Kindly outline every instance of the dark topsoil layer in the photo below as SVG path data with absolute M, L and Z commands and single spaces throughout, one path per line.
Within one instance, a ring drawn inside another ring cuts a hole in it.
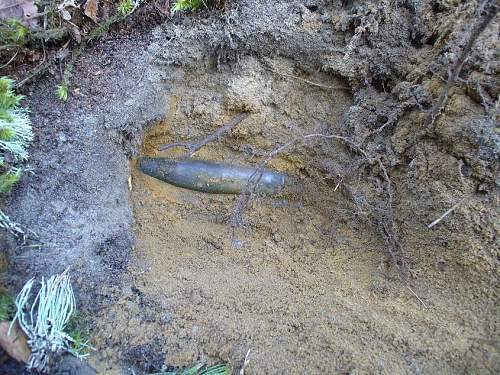
M 28 277 L 54 274 L 71 265 L 81 306 L 93 311 L 120 298 L 119 281 L 129 262 L 134 244 L 133 218 L 128 181 L 130 174 L 129 159 L 138 152 L 145 128 L 167 117 L 171 84 L 180 68 L 189 75 L 218 70 L 234 74 L 242 57 L 253 56 L 263 62 L 280 57 L 295 61 L 295 77 L 318 71 L 338 78 L 350 88 L 352 103 L 344 115 L 319 129 L 324 132 L 335 132 L 348 138 L 375 159 L 367 163 L 356 149 L 337 142 L 335 164 L 311 145 L 315 167 L 327 178 L 343 177 L 345 201 L 356 203 L 351 213 L 359 223 L 380 233 L 409 283 L 420 276 L 419 259 L 430 259 L 436 270 L 450 269 L 449 283 L 459 275 L 468 289 L 464 293 L 495 307 L 498 303 L 498 162 L 500 139 L 498 125 L 498 14 L 478 37 L 439 117 L 426 129 L 426 115 L 444 89 L 448 71 L 460 55 L 473 29 L 484 16 L 474 0 L 464 3 L 449 1 L 341 1 L 241 1 L 235 1 L 223 15 L 180 17 L 148 32 L 106 39 L 84 54 L 76 69 L 70 100 L 63 104 L 55 98 L 55 79 L 48 75 L 26 89 L 36 136 L 29 161 L 34 173 L 27 174 L 6 205 L 12 218 L 37 235 L 41 248 L 30 248 L 5 237 L 9 250 L 8 284 L 15 293 Z M 493 312 L 487 321 L 481 322 L 484 342 L 479 344 L 479 350 L 491 354 L 487 363 L 476 356 L 472 369 L 495 373 L 498 369 L 498 315 Z M 463 199 L 462 205 L 430 231 L 425 226 Z M 426 251 L 431 245 L 439 244 L 441 252 Z M 384 168 L 392 182 L 388 186 Z

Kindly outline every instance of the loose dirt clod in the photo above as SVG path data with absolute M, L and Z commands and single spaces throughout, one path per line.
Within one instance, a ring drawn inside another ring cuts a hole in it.
M 25 363 L 29 361 L 31 355 L 31 351 L 28 346 L 27 342 L 27 338 L 25 334 L 15 325 L 11 330 L 11 322 L 6 321 L 2 321 L 0 324 L 0 347 L 6 351 L 6 353 L 17 361 Z

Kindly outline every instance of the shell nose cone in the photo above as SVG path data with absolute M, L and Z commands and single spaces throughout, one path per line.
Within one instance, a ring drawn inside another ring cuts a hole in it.
M 143 157 L 139 158 L 139 167 L 142 172 L 146 174 L 151 176 L 155 176 L 157 168 L 156 167 L 157 164 L 153 158 L 147 157 Z

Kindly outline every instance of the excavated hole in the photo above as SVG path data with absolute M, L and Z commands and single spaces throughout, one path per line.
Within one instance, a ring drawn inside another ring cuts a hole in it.
M 133 160 L 131 166 L 131 199 L 134 211 L 136 243 L 118 302 L 103 309 L 97 322 L 96 347 L 110 347 L 94 365 L 101 371 L 125 367 L 143 374 L 159 368 L 159 363 L 182 368 L 198 362 L 216 363 L 227 362 L 235 369 L 240 368 L 248 350 L 253 350 L 248 373 L 347 373 L 356 368 L 371 369 L 381 347 L 391 360 L 391 372 L 404 373 L 409 361 L 417 364 L 426 359 L 417 355 L 430 330 L 455 331 L 456 327 L 439 319 L 430 323 L 421 311 L 420 302 L 404 288 L 394 272 L 388 269 L 384 243 L 374 229 L 355 220 L 355 207 L 336 188 L 340 181 L 336 167 L 349 165 L 350 154 L 341 142 L 327 140 L 287 150 L 271 161 L 268 167 L 302 178 L 305 185 L 304 195 L 298 197 L 257 199 L 245 213 L 248 229 L 237 234 L 242 245 L 235 249 L 229 222 L 239 197 L 231 195 L 213 195 L 174 187 L 142 173 Z M 180 157 L 184 150 L 157 151 L 165 143 L 201 140 L 244 110 L 252 114 L 218 142 L 211 143 L 196 154 L 196 158 L 244 166 L 256 166 L 272 150 L 298 136 L 314 133 L 341 133 L 336 124 L 353 103 L 348 90 L 325 88 L 344 84 L 324 74 L 303 74 L 290 60 L 278 59 L 267 62 L 275 72 L 270 71 L 252 57 L 239 62 L 238 71 L 187 71 L 177 67 L 168 85 L 168 114 L 164 120 L 147 129 L 139 155 Z M 454 304 L 453 298 L 434 291 L 439 308 L 451 317 Z M 437 358 L 446 358 L 449 354 L 439 338 L 431 348 Z M 402 347 L 409 353 L 407 357 L 401 356 Z M 324 86 L 310 85 L 304 79 Z
M 207 356 L 236 364 L 251 346 L 267 348 L 258 355 L 272 354 L 273 360 L 262 364 L 262 371 L 286 367 L 290 358 L 299 356 L 302 344 L 313 353 L 318 364 L 325 361 L 321 348 L 323 337 L 334 333 L 327 328 L 333 318 L 337 299 L 331 285 L 338 284 L 339 267 L 347 266 L 351 260 L 338 258 L 343 249 L 349 249 L 349 258 L 373 249 L 374 258 L 364 265 L 374 270 L 379 257 L 376 252 L 377 237 L 360 236 L 348 221 L 340 220 L 336 211 L 344 200 L 339 190 L 333 189 L 339 180 L 324 173 L 325 168 L 335 161 L 335 149 L 341 145 L 328 139 L 286 151 L 271 161 L 268 167 L 303 178 L 305 190 L 302 196 L 257 199 L 245 213 L 248 229 L 237 234 L 242 246 L 235 249 L 229 221 L 236 207 L 238 196 L 208 194 L 175 187 L 144 174 L 132 163 L 132 196 L 137 240 L 133 268 L 139 293 L 157 305 L 149 315 L 156 328 L 148 332 L 138 320 L 127 329 L 125 335 L 141 330 L 140 339 L 134 336 L 134 344 L 143 344 L 150 340 L 165 340 L 166 363 L 184 367 Z M 196 154 L 196 158 L 246 166 L 256 166 L 273 149 L 301 134 L 336 132 L 334 125 L 353 102 L 348 91 L 339 89 L 333 91 L 271 72 L 255 60 L 247 59 L 240 73 L 224 72 L 194 73 L 179 70 L 171 88 L 167 119 L 147 129 L 140 155 L 179 157 L 185 150 L 157 151 L 161 145 L 173 142 L 198 140 L 211 133 L 243 110 L 252 114 L 220 141 L 204 147 Z M 343 87 L 343 82 L 322 74 L 310 75 L 300 77 L 329 86 Z M 289 60 L 272 61 L 273 70 L 291 75 L 300 74 Z M 350 359 L 342 354 L 338 364 L 339 370 L 350 369 Z M 121 319 L 128 319 L 130 313 L 118 310 L 113 312 Z

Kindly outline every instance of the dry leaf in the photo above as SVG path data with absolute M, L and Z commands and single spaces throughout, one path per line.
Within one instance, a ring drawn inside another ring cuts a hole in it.
M 99 2 L 98 0 L 87 0 L 84 6 L 84 14 L 90 18 L 96 23 L 98 23 L 98 19 L 97 17 Z
M 77 26 L 73 26 L 71 29 L 72 34 L 77 43 L 81 43 L 82 39 L 81 33 Z
M 65 9 L 61 9 L 60 11 L 62 18 L 66 21 L 72 20 L 71 19 L 71 14 Z
M 69 7 L 79 8 L 79 5 L 76 4 L 76 0 L 65 0 L 60 4 L 58 6 L 58 10 L 60 10 Z
M 27 363 L 31 355 L 31 351 L 27 343 L 27 337 L 15 324 L 12 328 L 10 335 L 8 335 L 11 322 L 6 321 L 2 321 L 0 324 L 0 345 L 5 351 L 10 356 L 20 362 Z
M 62 60 L 66 59 L 66 58 L 69 54 L 69 49 L 65 47 L 64 47 L 57 51 L 57 52 L 55 56 L 56 58 L 57 59 L 62 61 Z

